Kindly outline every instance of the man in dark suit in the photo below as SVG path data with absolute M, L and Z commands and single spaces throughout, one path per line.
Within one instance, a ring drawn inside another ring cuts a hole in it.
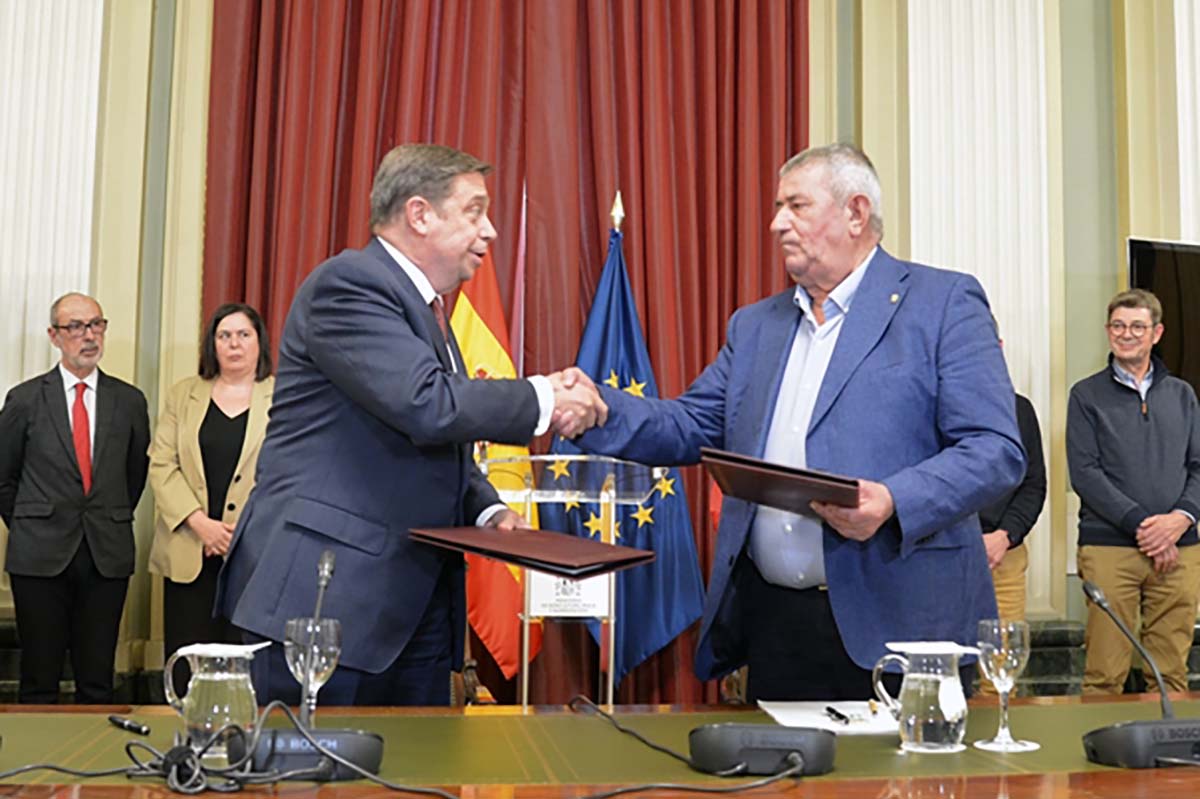
M 665 465 L 697 462 L 703 446 L 722 448 L 787 464 L 859 477 L 858 506 L 848 509 L 817 503 L 799 513 L 786 513 L 725 497 L 695 664 L 700 679 L 714 679 L 747 663 L 750 699 L 864 699 L 872 696 L 871 669 L 889 641 L 948 640 L 974 645 L 978 619 L 997 615 L 977 511 L 1017 483 L 1024 468 L 1009 380 L 982 289 L 973 277 L 898 260 L 879 247 L 883 231 L 881 186 L 869 159 L 852 145 L 830 145 L 801 153 L 781 167 L 773 229 L 795 288 L 736 311 L 718 357 L 677 400 L 648 400 L 600 388 L 611 411 L 607 424 L 580 437 L 584 449 Z
M 511 528 L 523 520 L 503 505 L 473 461 L 472 442 L 524 443 L 553 423 L 568 435 L 607 413 L 589 383 L 566 388 L 562 374 L 519 380 L 473 380 L 466 374 L 441 299 L 475 273 L 496 233 L 490 221 L 484 176 L 491 168 L 468 154 L 436 145 L 404 145 L 389 152 L 378 169 L 371 196 L 373 238 L 363 250 L 346 250 L 317 267 L 297 292 L 284 327 L 271 419 L 260 454 L 256 487 L 237 526 L 218 591 L 218 608 L 254 640 L 281 641 L 287 619 L 313 615 L 317 564 L 324 549 L 336 554 L 336 571 L 324 600 L 323 615 L 341 620 L 343 636 L 340 664 L 320 695 L 332 704 L 447 704 L 452 669 L 461 666 L 465 612 L 463 557 L 409 540 L 408 529 L 478 524 Z M 295 703 L 299 693 L 278 645 L 254 660 L 253 677 L 260 700 L 281 698 Z
M 96 300 L 73 292 L 62 297 L 51 307 L 50 341 L 63 354 L 58 367 L 11 389 L 0 412 L 0 515 L 9 527 L 6 568 L 10 575 L 21 651 L 19 699 L 26 703 L 57 703 L 65 655 L 69 649 L 78 703 L 112 703 L 114 657 L 128 579 L 134 569 L 135 551 L 131 519 L 147 477 L 149 432 L 146 398 L 138 389 L 99 370 L 107 322 Z

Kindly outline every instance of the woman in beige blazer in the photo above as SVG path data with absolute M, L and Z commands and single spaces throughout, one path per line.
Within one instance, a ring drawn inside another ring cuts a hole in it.
M 167 656 L 185 644 L 200 642 L 241 642 L 226 620 L 211 617 L 217 579 L 239 515 L 253 486 L 258 455 L 265 432 L 274 383 L 272 362 L 266 329 L 259 312 L 247 305 L 232 302 L 218 308 L 207 325 L 202 344 L 199 375 L 179 381 L 168 394 L 150 450 L 150 483 L 156 504 L 156 527 L 150 555 L 150 571 L 164 577 L 164 642 Z

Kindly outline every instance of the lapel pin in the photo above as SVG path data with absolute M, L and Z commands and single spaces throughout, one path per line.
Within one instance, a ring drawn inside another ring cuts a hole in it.
M 897 293 L 893 293 L 890 297 L 890 302 L 893 304 L 897 303 L 899 299 L 899 294 Z

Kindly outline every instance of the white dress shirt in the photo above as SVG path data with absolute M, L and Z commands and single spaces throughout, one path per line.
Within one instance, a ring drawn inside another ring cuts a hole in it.
M 849 311 L 855 294 L 878 247 L 872 249 L 864 261 L 829 294 L 822 306 L 826 322 L 818 326 L 812 313 L 811 298 L 804 288 L 797 286 L 793 301 L 803 314 L 796 331 L 780 387 L 763 455 L 764 460 L 806 469 L 806 441 L 813 410 L 846 315 Z M 766 581 L 788 588 L 805 589 L 825 584 L 822 519 L 813 512 L 796 514 L 762 506 L 757 509 L 750 536 L 749 555 Z

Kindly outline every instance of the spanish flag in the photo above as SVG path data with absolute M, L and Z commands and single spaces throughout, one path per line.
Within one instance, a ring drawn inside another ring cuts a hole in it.
M 506 679 L 514 678 L 520 667 L 520 615 L 523 611 L 524 597 L 521 569 L 468 553 L 467 558 L 467 605 L 469 622 L 500 668 Z M 516 378 L 494 265 L 489 252 L 473 278 L 463 284 L 451 317 L 451 326 L 460 348 L 467 372 L 475 379 Z M 517 490 L 523 486 L 529 465 L 494 467 L 489 470 L 489 479 L 497 489 Z M 489 459 L 529 456 L 529 448 L 488 443 L 486 452 Z M 539 623 L 530 629 L 530 658 L 536 656 L 541 646 L 543 632 Z M 537 528 L 536 504 L 528 521 Z M 515 511 L 525 514 L 525 507 L 514 505 Z

